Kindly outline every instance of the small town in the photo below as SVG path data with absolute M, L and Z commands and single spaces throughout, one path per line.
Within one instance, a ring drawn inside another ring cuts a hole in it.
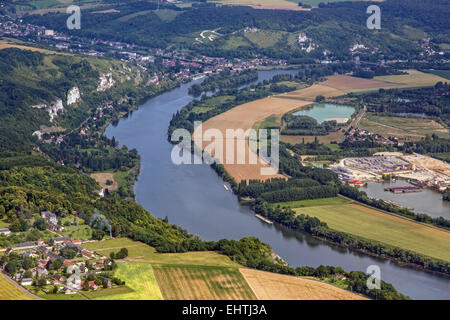
M 40 238 L 36 241 L 28 241 L 19 243 L 15 246 L 0 250 L 2 254 L 0 260 L 0 270 L 6 277 L 24 290 L 34 293 L 41 291 L 45 294 L 61 294 L 72 295 L 77 294 L 81 291 L 86 292 L 121 287 L 126 283 L 114 276 L 114 271 L 118 266 L 113 258 L 122 259 L 128 255 L 128 250 L 124 248 L 109 257 L 83 248 L 82 244 L 99 241 L 100 240 L 87 240 L 73 239 L 68 236 L 61 236 L 57 233 L 65 230 L 54 212 L 42 211 L 40 219 L 36 220 L 34 226 L 38 229 L 38 223 L 45 222 L 47 231 L 54 237 L 50 237 L 45 240 Z M 16 233 L 7 228 L 0 228 L 0 238 L 7 239 Z

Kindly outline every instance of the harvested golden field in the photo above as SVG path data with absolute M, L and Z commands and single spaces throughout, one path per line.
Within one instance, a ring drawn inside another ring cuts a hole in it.
M 103 189 L 107 189 L 111 191 L 113 191 L 117 190 L 119 186 L 117 182 L 114 179 L 114 174 L 109 172 L 104 172 L 102 173 L 92 173 L 91 176 L 94 180 L 96 180 Z M 114 183 L 111 185 L 107 185 L 107 184 L 108 179 Z
M 306 88 L 283 94 L 276 96 L 282 98 L 289 99 L 310 100 L 314 100 L 318 95 L 322 95 L 327 98 L 332 97 L 340 96 L 346 94 L 346 92 L 322 84 L 316 84 Z
M 23 290 L 19 289 L 17 286 L 12 283 L 1 273 L 0 274 L 0 300 L 31 300 L 34 298 L 28 294 Z
M 323 282 L 304 278 L 278 274 L 253 269 L 241 268 L 240 271 L 255 294 L 258 299 L 263 300 L 366 300 L 366 298 L 361 296 Z
M 251 129 L 255 123 L 263 121 L 268 117 L 272 115 L 281 115 L 287 112 L 309 104 L 311 102 L 293 99 L 282 99 L 277 96 L 273 96 L 240 105 L 228 111 L 210 119 L 203 123 L 202 130 L 204 135 L 205 131 L 209 129 L 217 130 L 222 133 L 225 140 L 221 141 L 222 148 L 218 145 L 218 150 L 209 150 L 212 155 L 223 159 L 225 163 L 224 166 L 229 174 L 233 176 L 238 181 L 245 179 L 266 179 L 283 176 L 279 174 L 271 174 L 265 175 L 261 174 L 261 169 L 270 167 L 259 159 L 254 165 L 249 161 L 250 157 L 257 157 L 250 149 L 248 143 L 248 138 L 231 137 L 227 140 L 225 136 L 227 129 L 241 129 L 244 131 Z M 206 149 L 211 142 L 203 141 L 202 149 Z M 227 149 L 233 157 L 226 161 Z M 197 128 L 194 133 L 194 137 L 200 134 L 200 128 Z M 238 163 L 239 158 L 246 160 Z
M 290 10 L 294 10 L 299 11 L 297 10 L 308 11 L 312 9 L 304 9 L 300 7 L 297 3 L 285 0 L 214 0 L 214 2 L 220 3 L 226 5 L 233 5 L 250 6 L 256 9 L 267 9 Z
M 182 266 L 172 265 L 158 265 L 153 267 L 153 271 L 164 299 L 169 300 L 244 300 L 255 299 L 256 297 L 240 272 L 238 268 L 216 267 Z
M 449 81 L 431 73 L 425 73 L 412 69 L 409 70 L 406 69 L 407 75 L 400 75 L 380 76 L 374 77 L 375 80 L 387 82 L 392 83 L 397 87 L 401 88 L 412 87 L 434 86 L 438 81 L 447 82 Z
M 5 40 L 0 40 L 0 50 L 8 48 L 12 48 L 12 47 L 24 50 L 36 51 L 48 54 L 56 54 L 56 52 L 44 49 L 27 46 Z
M 325 82 L 321 83 L 322 85 L 334 88 L 340 90 L 364 89 L 371 88 L 388 87 L 393 86 L 393 84 L 382 81 L 355 77 L 343 75 L 335 75 L 327 78 Z

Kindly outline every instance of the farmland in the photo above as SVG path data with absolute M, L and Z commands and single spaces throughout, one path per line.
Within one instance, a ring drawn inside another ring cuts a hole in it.
M 294 209 L 297 214 L 304 214 L 318 218 L 322 221 L 327 223 L 330 228 L 358 236 L 416 252 L 434 258 L 450 261 L 450 253 L 448 249 L 450 245 L 450 233 L 401 218 L 373 209 L 357 204 L 344 204 L 342 205 L 329 205 L 298 208 Z
M 27 294 L 9 281 L 4 275 L 0 273 L 0 300 L 32 300 L 33 298 L 29 295 Z
M 255 296 L 242 275 L 237 268 L 216 267 L 180 266 L 172 265 L 160 265 L 154 267 L 154 272 L 164 298 L 171 300 L 182 300 L 186 299 L 199 300 L 214 300 L 218 299 L 227 300 L 231 299 L 236 300 L 242 300 L 255 299 Z
M 350 203 L 351 201 L 343 198 L 337 197 L 334 197 L 330 198 L 326 198 L 312 199 L 295 201 L 283 202 L 276 203 L 270 204 L 272 207 L 277 207 L 278 205 L 281 207 L 287 207 L 300 208 L 305 207 L 324 206 L 341 205 Z
M 114 275 L 126 282 L 126 287 L 104 289 L 97 291 L 81 292 L 87 299 L 102 300 L 112 300 L 133 299 L 144 300 L 153 299 L 180 300 L 187 299 L 200 300 L 231 299 L 309 299 L 316 297 L 320 299 L 352 299 L 360 297 L 342 289 L 337 288 L 324 282 L 298 277 L 288 277 L 273 273 L 257 271 L 244 268 L 228 259 L 228 257 L 212 252 L 167 253 L 163 254 L 156 253 L 153 248 L 141 243 L 124 238 L 82 244 L 83 246 L 106 255 L 112 251 L 117 251 L 124 246 L 129 250 L 129 256 L 124 261 L 118 263 L 119 267 Z M 337 198 L 323 199 L 323 203 L 331 204 L 344 199 Z M 266 288 L 263 283 L 269 284 Z
M 56 52 L 44 49 L 34 47 L 26 46 L 28 45 L 23 45 L 20 41 L 7 39 L 2 39 L 4 40 L 0 40 L 0 50 L 13 47 L 16 48 L 23 50 L 27 50 L 36 51 L 48 54 L 56 54 Z
M 293 2 L 286 0 L 213 0 L 216 2 L 221 3 L 227 5 L 245 5 L 260 9 L 275 9 L 296 10 L 302 10 L 302 8 L 298 6 L 297 2 Z
M 258 299 L 265 300 L 346 300 L 361 300 L 366 298 L 350 292 L 319 281 L 303 278 L 271 273 L 252 269 L 242 268 L 240 270 Z
M 228 111 L 210 119 L 203 123 L 203 131 L 213 128 L 221 131 L 224 136 L 227 129 L 242 129 L 245 131 L 252 128 L 256 122 L 263 121 L 268 117 L 274 114 L 279 115 L 283 114 L 291 110 L 296 109 L 309 104 L 309 102 L 295 99 L 280 99 L 279 95 L 258 100 L 240 105 Z M 236 153 L 244 154 L 245 159 L 249 157 L 249 152 L 248 143 L 245 143 L 245 150 L 238 150 L 235 154 L 234 164 L 225 164 L 226 169 L 238 182 L 242 179 L 265 179 L 273 177 L 283 177 L 279 174 L 269 175 L 261 175 L 261 168 L 268 167 L 268 164 L 248 164 L 237 164 L 237 157 Z M 226 149 L 223 149 L 223 155 L 227 154 Z M 223 147 L 226 148 L 226 142 Z
M 431 73 L 425 73 L 415 70 L 406 70 L 407 75 L 400 75 L 380 76 L 374 77 L 375 80 L 393 83 L 395 88 L 396 87 L 400 88 L 417 87 L 432 86 L 436 84 L 436 83 L 440 81 L 444 82 L 447 80 Z
M 82 245 L 87 249 L 95 251 L 107 256 L 108 256 L 110 252 L 116 252 L 123 248 L 127 248 L 129 253 L 127 260 L 135 262 L 160 263 L 203 265 L 205 265 L 239 266 L 238 265 L 225 256 L 221 255 L 216 252 L 206 251 L 179 253 L 157 253 L 155 249 L 143 243 L 134 241 L 126 238 L 115 238 L 115 239 L 98 242 L 86 243 Z
M 118 269 L 115 274 L 117 277 L 126 282 L 126 286 L 133 290 L 132 292 L 122 293 L 97 297 L 100 300 L 162 300 L 162 296 L 160 290 L 156 281 L 150 264 L 128 263 L 120 263 Z
M 442 138 L 450 138 L 449 131 L 439 123 L 434 120 L 417 117 L 401 117 L 379 116 L 369 113 L 362 119 L 360 126 L 362 128 L 384 136 L 394 136 L 401 140 L 411 140 L 415 141 L 424 138 L 427 134 L 430 135 L 435 134 Z
M 97 181 L 103 189 L 109 188 L 108 189 L 108 190 L 113 191 L 117 190 L 119 186 L 117 182 L 114 178 L 115 174 L 111 172 L 104 172 L 102 173 L 93 173 L 92 172 L 91 177 Z M 108 185 L 107 182 L 109 180 L 113 183 L 110 185 Z

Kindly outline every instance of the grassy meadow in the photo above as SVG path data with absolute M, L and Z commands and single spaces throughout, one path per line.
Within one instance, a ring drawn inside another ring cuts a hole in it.
M 105 295 L 94 297 L 92 299 L 103 300 L 162 300 L 162 296 L 154 275 L 151 264 L 131 263 L 119 263 L 119 267 L 115 274 L 117 277 L 126 282 L 126 286 L 132 290 L 131 292 L 120 293 L 114 292 L 110 295 Z
M 166 264 L 164 263 L 173 264 L 209 265 L 232 266 L 239 266 L 238 264 L 232 261 L 227 257 L 216 252 L 206 251 L 179 253 L 157 253 L 155 249 L 143 243 L 131 240 L 127 238 L 117 238 L 100 242 L 86 243 L 82 245 L 87 249 L 95 251 L 107 256 L 108 256 L 110 252 L 116 252 L 123 248 L 128 248 L 129 255 L 126 259 L 130 261 L 137 262 L 155 263 Z
M 4 275 L 0 273 L 0 300 L 33 300 L 33 297 L 32 297 L 20 289 L 9 281 Z
M 322 221 L 327 223 L 330 228 L 358 236 L 364 238 L 378 241 L 385 244 L 399 247 L 403 249 L 409 250 L 434 258 L 450 261 L 450 232 L 443 231 L 395 216 L 357 204 L 343 204 L 339 205 L 319 205 L 294 209 L 297 214 L 304 214 L 318 218 Z

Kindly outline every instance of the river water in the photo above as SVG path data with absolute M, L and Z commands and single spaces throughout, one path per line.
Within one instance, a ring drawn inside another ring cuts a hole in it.
M 395 201 L 400 205 L 414 210 L 417 213 L 425 213 L 433 217 L 438 217 L 442 216 L 446 219 L 450 219 L 450 203 L 442 200 L 442 194 L 432 190 L 425 188 L 420 192 L 394 194 L 394 193 L 388 191 L 384 191 L 384 188 L 393 187 L 413 186 L 404 180 L 396 180 L 395 182 L 391 181 L 381 182 L 368 182 L 366 187 L 361 187 L 361 190 L 366 192 L 369 197 L 379 199 Z
M 171 152 L 173 147 L 167 140 L 167 133 L 169 122 L 173 114 L 194 99 L 188 95 L 188 86 L 203 81 L 198 79 L 149 100 L 127 117 L 122 119 L 115 125 L 110 125 L 104 134 L 109 137 L 114 136 L 121 145 L 125 144 L 130 148 L 136 148 L 141 156 L 141 170 L 135 186 L 136 201 L 157 217 L 163 218 L 167 216 L 170 223 L 178 225 L 199 236 L 204 240 L 237 239 L 248 236 L 254 236 L 267 243 L 284 259 L 293 267 L 307 265 L 315 267 L 322 265 L 342 266 L 346 271 L 356 270 L 365 271 L 369 265 L 378 265 L 381 270 L 381 279 L 391 283 L 401 292 L 415 299 L 450 299 L 450 278 L 440 276 L 406 267 L 400 267 L 390 261 L 368 256 L 315 239 L 307 235 L 287 229 L 278 225 L 269 225 L 258 219 L 248 207 L 240 205 L 236 197 L 229 191 L 225 190 L 223 180 L 207 165 L 176 165 L 171 162 Z M 286 73 L 293 74 L 297 71 L 259 71 L 259 81 L 272 78 L 275 74 Z

